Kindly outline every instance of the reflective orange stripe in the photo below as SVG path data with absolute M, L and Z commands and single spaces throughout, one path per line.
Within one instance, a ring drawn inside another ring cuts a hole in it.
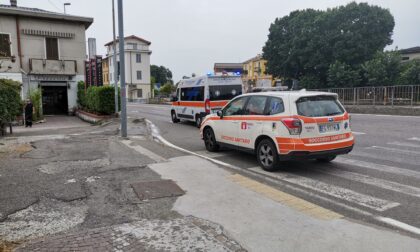
M 312 152 L 343 148 L 352 146 L 354 144 L 354 140 L 352 137 L 352 133 L 348 133 L 344 134 L 337 135 L 324 137 L 298 139 L 300 138 L 287 138 L 277 137 L 276 139 L 281 154 L 286 154 L 292 151 L 308 151 Z M 343 140 L 347 139 L 347 141 L 338 142 L 334 142 L 334 139 Z M 327 139 L 331 139 L 333 141 L 329 142 L 323 141 Z M 316 140 L 319 139 L 319 142 Z
M 175 106 L 179 106 L 196 107 L 203 107 L 204 109 L 205 103 L 201 101 L 181 101 L 179 102 L 173 102 L 172 105 Z

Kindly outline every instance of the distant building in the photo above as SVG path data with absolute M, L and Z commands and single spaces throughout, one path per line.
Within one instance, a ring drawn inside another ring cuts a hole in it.
M 404 49 L 399 50 L 400 54 L 401 54 L 402 62 L 407 62 L 413 60 L 420 60 L 420 46 L 416 47 L 415 47 Z
M 244 62 L 243 65 L 244 74 L 243 77 L 244 83 L 248 83 L 253 85 L 255 87 L 271 87 L 272 85 L 272 80 L 273 80 L 272 76 L 267 74 L 266 71 L 266 67 L 267 61 L 262 58 L 262 55 L 258 54 L 258 55 Z
M 0 5 L 0 78 L 9 78 L 23 83 L 22 98 L 25 99 L 30 91 L 38 88 L 42 89 L 43 114 L 70 114 L 77 105 L 77 82 L 84 79 L 84 61 L 86 57 L 86 40 L 85 31 L 93 22 L 93 18 L 69 15 L 47 11 L 35 8 L 18 7 L 16 1 L 11 0 L 11 5 Z
M 136 36 L 132 35 L 124 38 L 125 63 L 125 73 L 127 97 L 129 101 L 138 102 L 146 102 L 148 98 L 153 98 L 153 93 L 151 89 L 150 72 L 150 56 L 152 52 L 149 49 L 151 42 Z M 114 85 L 114 60 L 113 41 L 112 41 L 104 45 L 107 47 L 107 53 L 106 57 L 109 68 L 109 84 Z M 117 56 L 118 72 L 119 70 L 119 42 L 117 39 Z
M 110 85 L 110 81 L 109 76 L 110 78 L 109 65 L 109 57 L 105 57 L 104 59 L 103 57 L 102 66 L 103 81 L 103 85 L 105 86 Z
M 225 72 L 230 73 L 237 73 L 242 74 L 243 69 L 242 64 L 243 63 L 215 63 L 214 66 L 214 73 L 221 73 Z

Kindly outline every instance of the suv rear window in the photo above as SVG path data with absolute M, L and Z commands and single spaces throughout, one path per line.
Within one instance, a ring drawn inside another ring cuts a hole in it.
M 216 86 L 209 86 L 209 97 L 211 101 L 222 100 L 230 100 L 235 97 L 242 94 L 242 85 L 218 85 Z
M 310 117 L 315 117 L 332 116 L 342 114 L 344 113 L 344 109 L 338 102 L 335 97 L 329 96 L 314 96 L 310 97 L 303 97 L 297 100 L 296 105 L 297 103 L 297 110 L 299 115 Z

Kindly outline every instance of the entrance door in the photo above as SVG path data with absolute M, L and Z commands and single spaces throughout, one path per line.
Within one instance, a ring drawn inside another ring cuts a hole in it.
M 67 86 L 42 86 L 42 99 L 43 111 L 44 115 L 51 115 L 68 114 L 68 103 L 67 90 Z

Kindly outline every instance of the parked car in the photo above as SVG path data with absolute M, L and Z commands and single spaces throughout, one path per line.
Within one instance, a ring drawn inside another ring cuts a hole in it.
M 200 131 L 207 150 L 212 152 L 217 151 L 222 145 L 232 148 L 252 152 L 256 154 L 259 164 L 264 170 L 273 171 L 281 167 L 281 161 L 303 159 L 315 159 L 322 162 L 331 162 L 337 155 L 349 153 L 353 149 L 354 139 L 350 126 L 350 117 L 338 100 L 337 94 L 322 92 L 310 92 L 304 90 L 300 91 L 278 92 L 248 93 L 235 98 L 216 114 L 208 115 L 203 121 Z

